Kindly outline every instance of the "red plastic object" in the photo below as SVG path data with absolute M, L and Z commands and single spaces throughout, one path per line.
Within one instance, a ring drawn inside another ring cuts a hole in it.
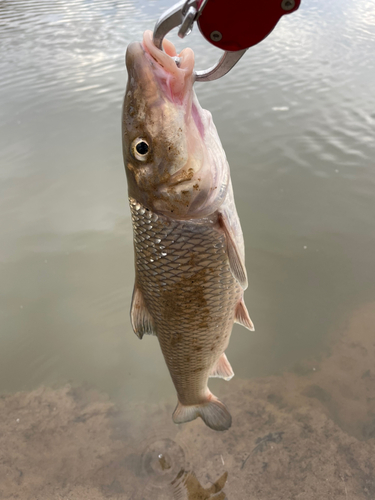
M 208 0 L 198 20 L 199 28 L 202 34 L 210 43 L 219 48 L 226 51 L 236 51 L 248 48 L 260 42 L 271 33 L 274 28 L 281 17 L 296 11 L 299 7 L 301 0 Z

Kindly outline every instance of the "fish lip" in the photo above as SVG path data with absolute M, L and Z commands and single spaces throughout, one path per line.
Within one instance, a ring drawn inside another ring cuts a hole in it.
M 140 65 L 141 61 L 145 62 L 147 61 L 155 70 L 155 64 L 157 67 L 157 69 L 166 69 L 165 66 L 161 62 L 160 58 L 167 60 L 172 61 L 176 64 L 173 58 L 163 51 L 155 47 L 154 50 L 149 50 L 147 46 L 144 41 L 140 42 L 136 41 L 130 43 L 127 48 L 125 60 L 128 73 L 132 75 L 132 71 L 136 65 Z M 158 59 L 156 50 L 160 53 L 160 56 Z
M 192 88 L 194 81 L 194 52 L 189 48 L 184 48 L 179 55 L 177 54 L 175 46 L 169 41 L 165 39 L 163 43 L 163 50 L 161 50 L 154 45 L 152 32 L 148 30 L 143 34 L 143 39 L 141 43 L 147 55 L 151 58 L 153 63 L 156 64 L 156 78 L 169 79 L 168 86 L 174 96 L 181 96 L 189 92 Z M 179 60 L 179 65 L 175 64 L 177 56 Z
M 135 62 L 139 55 L 145 55 L 145 50 L 141 43 L 139 42 L 132 42 L 127 47 L 125 59 L 127 71 L 128 71 L 129 75 L 131 75 Z

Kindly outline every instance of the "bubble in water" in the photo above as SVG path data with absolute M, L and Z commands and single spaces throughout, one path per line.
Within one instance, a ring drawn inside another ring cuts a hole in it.
M 181 469 L 186 468 L 186 462 L 185 453 L 181 446 L 171 439 L 169 438 L 165 438 L 156 441 L 148 445 L 142 456 L 142 468 L 143 472 L 147 477 L 148 486 L 152 486 L 161 488 L 172 482 L 176 477 Z
M 199 499 L 206 500 L 226 500 L 226 494 L 222 491 L 226 483 L 228 474 L 226 472 L 219 477 L 217 481 L 208 486 L 202 484 L 194 472 L 190 470 L 190 464 L 184 449 L 172 439 L 168 438 L 164 438 L 156 440 L 147 446 L 142 455 L 142 475 L 145 476 L 144 480 L 145 486 L 143 491 L 137 497 L 131 500 L 151 499 L 155 500 L 168 498 L 175 500 Z

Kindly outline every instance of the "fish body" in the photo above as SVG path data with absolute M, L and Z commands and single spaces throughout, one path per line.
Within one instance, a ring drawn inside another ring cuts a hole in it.
M 178 69 L 171 56 L 176 55 L 173 46 L 167 43 L 165 54 L 153 46 L 150 33 L 146 31 L 142 44 L 132 44 L 127 50 L 127 65 L 129 76 L 123 111 L 123 143 L 125 166 L 127 174 L 134 238 L 136 276 L 131 311 L 132 327 L 140 339 L 145 334 L 156 335 L 178 395 L 178 404 L 172 418 L 177 423 L 187 422 L 200 416 L 209 427 L 216 430 L 227 430 L 231 424 L 231 417 L 226 407 L 207 388 L 208 377 L 216 376 L 229 380 L 234 374 L 225 354 L 235 320 L 252 330 L 253 326 L 243 301 L 243 292 L 247 285 L 242 232 L 235 206 L 227 161 L 210 114 L 201 108 L 193 90 L 193 53 L 187 49 L 180 54 L 181 64 Z

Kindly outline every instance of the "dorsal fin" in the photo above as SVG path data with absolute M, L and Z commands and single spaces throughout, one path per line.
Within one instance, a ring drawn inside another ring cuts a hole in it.
M 219 213 L 219 222 L 221 227 L 224 232 L 226 239 L 227 253 L 229 261 L 230 268 L 232 273 L 234 277 L 239 283 L 243 289 L 246 289 L 248 285 L 247 279 L 247 275 L 244 263 L 236 244 L 233 234 L 228 221 L 226 217 L 223 213 Z
M 132 327 L 134 331 L 138 338 L 142 339 L 144 334 L 155 334 L 154 322 L 151 316 L 146 307 L 142 293 L 140 289 L 135 285 L 134 286 L 130 315 Z
M 235 315 L 235 322 L 243 326 L 249 330 L 254 332 L 254 326 L 247 309 L 243 299 L 243 297 L 238 304 L 236 308 Z

